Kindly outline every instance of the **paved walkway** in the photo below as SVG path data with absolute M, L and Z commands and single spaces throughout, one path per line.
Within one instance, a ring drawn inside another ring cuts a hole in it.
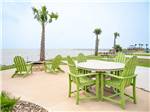
M 81 111 L 88 112 L 86 111 L 103 112 L 134 112 L 146 112 L 150 111 L 149 101 L 150 99 L 150 92 L 147 92 L 137 88 L 136 90 L 137 92 L 137 104 L 133 104 L 130 100 L 127 100 L 126 105 L 126 109 L 122 110 L 118 105 L 107 101 L 101 102 L 102 101 L 97 102 L 96 100 L 81 100 L 80 104 L 78 105 L 75 104 L 75 98 L 73 94 L 71 98 L 68 98 L 68 77 L 67 73 L 51 74 L 50 74 L 43 72 L 33 72 L 33 74 L 25 78 L 18 77 L 12 79 L 11 76 L 14 72 L 13 68 L 12 70 L 8 70 L 0 72 L 1 74 L 1 89 L 9 92 L 13 95 L 17 97 L 21 97 L 21 99 L 29 101 L 40 105 L 49 110 L 49 112 L 68 111 L 68 112 L 72 111 L 76 112 Z M 130 87 L 126 90 L 128 94 L 131 94 L 132 90 Z M 68 67 L 66 66 L 62 66 L 63 70 L 68 71 Z M 137 72 L 142 74 L 143 72 L 144 71 L 140 71 L 140 67 Z M 140 78 L 139 74 L 137 82 L 139 82 Z M 149 74 L 145 74 L 146 72 L 143 75 L 147 75 Z M 143 78 L 144 83 L 146 82 Z
M 136 86 L 145 90 L 149 91 L 150 93 L 150 68 L 146 67 L 137 66 L 136 69 L 135 73 L 137 74 L 137 82 Z

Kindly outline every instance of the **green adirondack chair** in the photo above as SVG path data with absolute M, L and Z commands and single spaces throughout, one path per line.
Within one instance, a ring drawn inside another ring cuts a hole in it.
M 86 62 L 87 60 L 86 56 L 84 54 L 80 53 L 79 53 L 77 57 L 77 61 L 78 63 L 82 62 Z
M 62 58 L 61 55 L 57 55 L 52 61 L 52 62 L 47 61 L 45 62 L 44 63 L 45 72 L 51 73 L 55 73 L 60 72 L 58 71 L 64 72 L 60 67 L 61 62 Z
M 118 52 L 114 60 L 116 62 L 125 63 L 126 62 L 126 58 L 124 53 L 120 52 Z
M 93 79 L 88 78 L 88 76 L 96 76 L 96 78 L 98 74 L 96 73 L 83 74 L 79 73 L 77 68 L 76 67 L 75 63 L 71 57 L 69 56 L 68 55 L 67 59 L 70 72 L 68 73 L 69 75 L 69 97 L 71 97 L 72 92 L 73 94 L 71 87 L 72 89 L 72 84 L 73 82 L 76 86 L 76 92 L 75 90 L 76 94 L 76 104 L 79 104 L 79 100 L 83 98 L 83 97 L 79 96 L 79 92 L 82 90 L 84 90 L 86 94 L 88 94 L 89 97 L 84 97 L 85 98 L 97 98 L 95 95 L 94 97 L 92 96 L 88 93 L 87 93 L 86 89 L 91 86 L 94 85 L 96 85 L 96 80 L 91 80 Z
M 32 68 L 33 64 L 31 63 L 26 63 L 23 57 L 19 56 L 15 56 L 14 59 L 14 64 L 16 68 L 16 69 L 15 73 L 12 75 L 12 79 L 15 75 L 24 76 L 28 75 L 32 73 Z
M 109 76 L 113 78 L 114 79 L 109 80 L 105 80 L 105 86 L 110 87 L 111 87 L 118 90 L 118 92 L 111 96 L 103 96 L 103 99 L 111 101 L 115 103 L 116 103 L 120 104 L 123 109 L 125 105 L 125 96 L 127 96 L 132 99 L 133 99 L 134 103 L 136 103 L 136 75 L 134 73 L 136 68 L 137 58 L 136 56 L 133 56 L 126 64 L 124 69 L 120 76 L 119 76 L 112 74 L 104 74 L 105 76 Z M 128 86 L 132 86 L 133 88 L 133 95 L 131 96 L 125 93 L 125 88 L 130 87 Z M 117 96 L 119 95 L 121 99 L 118 101 L 113 99 L 113 97 Z

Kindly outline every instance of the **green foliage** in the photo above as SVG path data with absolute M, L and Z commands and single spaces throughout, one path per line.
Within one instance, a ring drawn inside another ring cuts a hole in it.
M 7 94 L 9 93 L 7 93 L 3 91 L 2 91 L 0 95 L 1 103 L 0 108 L 1 106 L 1 111 L 4 112 L 11 112 L 12 109 L 15 105 L 19 99 L 13 98 L 12 98 Z
M 115 32 L 114 35 L 114 36 L 116 39 L 118 35 L 119 38 L 120 34 L 117 32 Z
M 96 28 L 94 31 L 94 32 L 96 35 L 100 35 L 102 32 L 103 31 L 99 28 Z
M 51 23 L 53 19 L 57 20 L 58 16 L 58 14 L 56 13 L 52 13 L 54 12 L 49 13 L 46 7 L 47 6 L 42 6 L 41 9 L 38 10 L 37 8 L 33 7 L 32 9 L 34 14 L 34 18 L 38 20 L 36 21 L 38 21 L 43 24 L 44 22 L 44 24 L 47 23 Z
M 119 45 L 115 45 L 115 47 L 114 47 L 116 51 L 117 52 L 121 52 L 122 51 L 122 47 Z

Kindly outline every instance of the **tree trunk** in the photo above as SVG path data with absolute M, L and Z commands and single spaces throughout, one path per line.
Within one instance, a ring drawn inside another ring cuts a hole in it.
M 116 37 L 114 37 L 114 46 L 113 47 L 114 51 L 112 52 L 116 53 L 115 44 L 116 46 Z
M 42 31 L 41 38 L 41 42 L 40 55 L 40 61 L 44 61 L 45 59 L 45 25 L 46 24 L 42 23 Z
M 116 41 L 116 37 L 114 37 L 114 45 L 113 46 L 115 50 Z
M 96 39 L 95 46 L 95 56 L 99 55 L 98 54 L 98 50 L 99 42 L 98 35 L 96 35 Z

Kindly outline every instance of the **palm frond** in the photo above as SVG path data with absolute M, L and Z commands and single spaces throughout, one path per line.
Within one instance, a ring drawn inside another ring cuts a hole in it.
M 102 31 L 100 28 L 96 28 L 93 33 L 96 33 L 94 34 L 98 35 L 102 33 Z
M 51 17 L 48 22 L 51 23 L 52 21 Z
M 40 10 L 39 10 L 34 7 L 32 7 L 32 8 L 34 15 L 34 19 L 38 19 L 36 20 L 40 21 Z
M 46 7 L 47 6 L 42 6 L 40 10 L 39 8 L 39 10 L 34 7 L 32 7 L 32 8 L 34 15 L 35 20 L 36 19 L 41 23 L 49 23 L 47 22 L 51 23 L 53 19 L 57 20 L 58 16 L 58 14 L 56 13 L 51 12 L 53 13 L 49 13 Z
M 34 14 L 38 13 L 38 9 L 37 9 L 34 7 L 32 7 L 33 12 Z
M 53 13 L 53 11 L 50 15 L 51 18 L 53 18 L 57 19 L 58 18 L 58 14 L 57 13 Z
M 41 10 L 44 14 L 47 10 L 46 6 L 42 6 L 41 9 Z
M 115 32 L 114 35 L 115 38 L 117 38 L 117 36 L 120 37 L 120 34 L 117 32 Z

